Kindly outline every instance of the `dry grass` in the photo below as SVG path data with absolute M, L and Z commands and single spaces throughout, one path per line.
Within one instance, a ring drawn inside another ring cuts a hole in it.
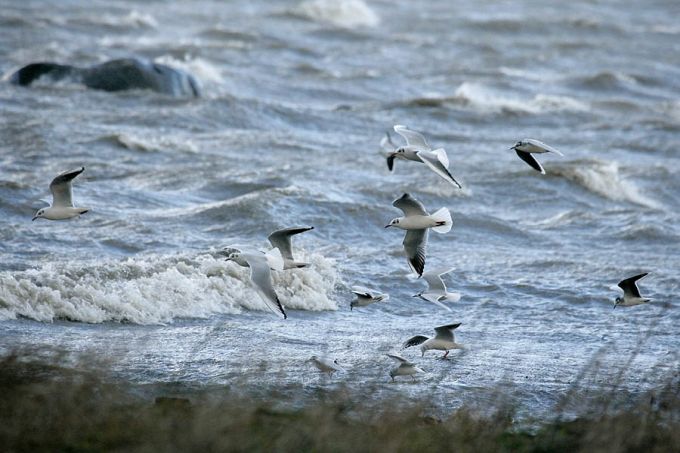
M 556 419 L 530 431 L 514 424 L 512 408 L 496 409 L 493 415 L 480 416 L 463 407 L 442 420 L 424 415 L 424 408 L 400 401 L 387 401 L 369 406 L 347 397 L 347 392 L 327 393 L 311 400 L 304 408 L 290 408 L 276 402 L 268 402 L 230 394 L 225 388 L 214 388 L 198 392 L 188 392 L 182 397 L 146 397 L 141 387 L 128 384 L 111 384 L 104 364 L 98 364 L 98 371 L 85 371 L 76 363 L 59 367 L 67 358 L 58 354 L 24 353 L 5 356 L 0 361 L 0 441 L 3 451 L 305 451 L 359 452 L 381 451 L 534 452 L 659 452 L 680 451 L 680 397 L 677 376 L 654 394 L 645 394 L 621 409 L 566 422 Z M 579 397 L 577 389 L 570 397 Z

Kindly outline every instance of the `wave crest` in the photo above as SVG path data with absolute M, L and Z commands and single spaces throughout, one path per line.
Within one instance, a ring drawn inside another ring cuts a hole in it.
M 215 314 L 240 312 L 244 309 L 249 310 L 268 311 L 253 287 L 249 279 L 249 270 L 211 255 L 151 257 L 114 262 L 101 261 L 96 263 L 67 265 L 60 263 L 50 263 L 39 268 L 16 273 L 6 272 L 0 273 L 0 320 L 14 319 L 24 317 L 43 322 L 49 322 L 60 319 L 90 323 L 115 322 L 128 322 L 138 324 L 155 324 L 169 322 L 177 318 L 206 318 Z M 338 309 L 331 297 L 337 278 L 334 261 L 315 254 L 305 254 L 302 250 L 299 256 L 312 264 L 309 268 L 274 273 L 274 286 L 284 306 L 293 309 L 318 311 Z
M 296 12 L 305 17 L 312 20 L 330 23 L 336 26 L 345 28 L 366 27 L 372 27 L 376 26 L 381 22 L 379 17 L 363 0 L 307 0 L 298 5 Z

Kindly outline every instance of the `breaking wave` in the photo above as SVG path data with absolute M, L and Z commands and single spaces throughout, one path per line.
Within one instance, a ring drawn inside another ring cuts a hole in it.
M 377 25 L 381 22 L 379 17 L 363 0 L 307 0 L 298 5 L 295 13 L 312 20 L 329 23 L 339 27 L 347 28 L 364 27 L 372 27 Z
M 559 176 L 577 184 L 591 192 L 614 201 L 623 201 L 658 210 L 660 206 L 658 202 L 643 195 L 635 184 L 622 178 L 619 172 L 619 165 L 615 162 L 607 162 L 594 159 L 582 159 L 563 163 L 558 163 L 551 165 L 549 174 Z
M 249 270 L 219 257 L 206 254 L 195 256 L 166 256 L 129 259 L 122 261 L 99 261 L 94 263 L 69 265 L 50 263 L 38 268 L 16 273 L 6 272 L 0 273 L 0 320 L 14 319 L 20 317 L 46 322 L 62 319 L 87 323 L 124 322 L 139 324 L 154 324 L 170 322 L 178 318 L 206 318 L 212 315 L 224 313 L 236 314 L 244 310 L 268 311 L 249 281 Z M 311 267 L 274 273 L 273 284 L 284 306 L 290 309 L 318 311 L 338 309 L 336 303 L 331 297 L 337 278 L 334 261 L 315 254 L 308 254 L 301 250 L 298 258 L 311 263 Z

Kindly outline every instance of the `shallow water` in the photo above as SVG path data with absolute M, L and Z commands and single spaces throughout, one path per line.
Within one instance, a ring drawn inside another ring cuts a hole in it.
M 1 123 L 0 228 L 0 336 L 3 349 L 24 345 L 49 345 L 110 358 L 121 378 L 143 383 L 179 382 L 197 386 L 237 382 L 263 390 L 290 387 L 291 398 L 303 398 L 309 389 L 337 385 L 317 376 L 303 361 L 313 354 L 333 354 L 350 370 L 333 381 L 419 398 L 437 394 L 444 406 L 492 400 L 499 385 L 511 385 L 526 411 L 548 414 L 586 366 L 594 369 L 582 385 L 609 385 L 614 377 L 631 393 L 653 388 L 678 369 L 677 305 L 680 227 L 680 46 L 674 2 L 442 2 L 364 1 L 135 3 L 136 2 L 2 2 L 0 10 L 0 72 L 5 75 L 34 60 L 85 65 L 136 55 L 188 70 L 202 82 L 203 99 L 175 99 L 145 91 L 104 93 L 67 83 L 40 83 L 29 90 L 0 82 Z M 444 281 L 463 296 L 450 313 L 411 296 L 426 285 L 409 275 L 401 246 L 403 232 L 382 227 L 400 213 L 389 204 L 404 192 L 411 192 L 432 211 L 444 205 L 452 210 L 455 228 L 445 235 L 431 234 L 427 268 L 456 267 Z M 313 266 L 276 275 L 275 285 L 291 317 L 283 322 L 267 312 L 248 282 L 248 271 L 217 257 L 216 250 L 232 242 L 266 246 L 266 237 L 274 228 L 312 224 L 316 229 L 293 239 L 299 255 Z M 462 322 L 456 338 L 468 348 L 446 362 L 404 351 L 428 372 L 416 384 L 386 385 L 392 363 L 385 355 L 409 337 L 448 322 Z M 422 166 L 398 161 L 390 174 L 377 146 L 386 129 L 400 123 L 425 132 L 431 144 L 447 149 L 452 172 L 465 188 L 456 190 Z M 48 196 L 48 182 L 56 173 L 82 165 L 87 169 L 76 181 L 75 202 L 93 211 L 69 222 L 29 221 Z M 523 137 L 536 137 L 560 149 L 566 156 L 541 155 L 545 177 L 528 168 L 508 147 Z M 618 280 L 645 270 L 651 273 L 639 286 L 654 301 L 649 305 L 612 310 Z M 390 302 L 349 312 L 350 285 L 371 286 L 391 294 Z

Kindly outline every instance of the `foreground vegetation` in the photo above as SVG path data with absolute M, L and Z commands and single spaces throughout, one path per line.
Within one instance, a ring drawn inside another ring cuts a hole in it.
M 305 407 L 299 408 L 229 394 L 220 388 L 187 394 L 182 397 L 148 397 L 138 386 L 115 384 L 101 371 L 83 371 L 77 362 L 65 367 L 55 365 L 66 361 L 57 356 L 37 358 L 24 354 L 8 354 L 0 360 L 0 444 L 3 451 L 320 451 L 346 452 L 375 451 L 537 452 L 661 452 L 680 451 L 680 391 L 677 380 L 652 394 L 640 396 L 624 408 L 567 421 L 556 419 L 532 428 L 516 426 L 511 408 L 499 409 L 492 414 L 481 416 L 465 408 L 457 410 L 442 419 L 424 415 L 422 408 L 396 401 L 387 401 L 369 406 L 338 395 L 312 399 Z

